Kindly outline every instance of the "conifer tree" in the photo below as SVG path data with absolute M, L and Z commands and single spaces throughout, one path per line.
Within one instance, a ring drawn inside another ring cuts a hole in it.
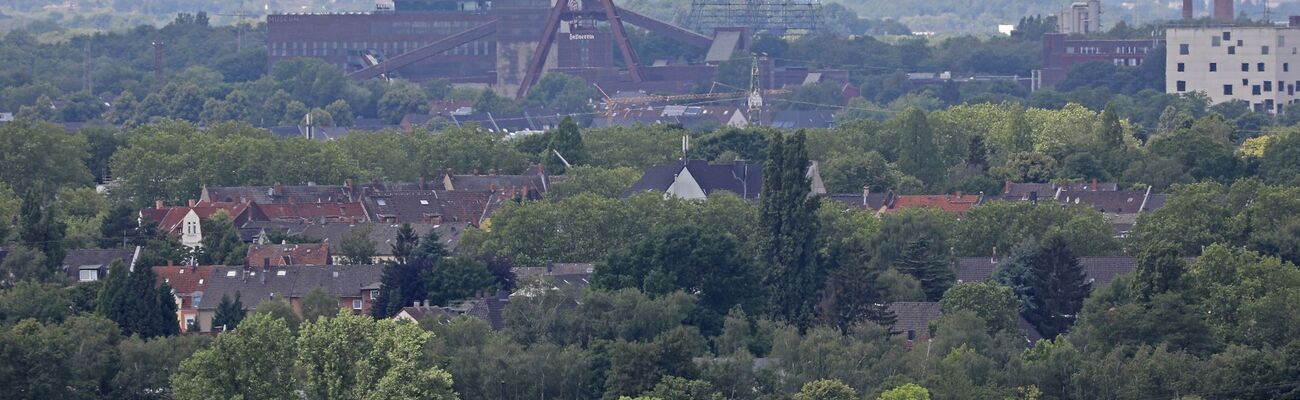
M 145 338 L 174 335 L 179 334 L 179 323 L 177 319 L 177 308 L 171 287 L 165 283 L 158 285 L 156 275 L 151 268 L 137 268 L 133 271 L 128 270 L 120 260 L 112 265 L 98 296 L 96 312 L 117 323 L 125 335 L 138 335 Z
M 928 185 L 940 184 L 945 172 L 941 160 L 936 156 L 939 150 L 935 139 L 933 130 L 924 111 L 917 108 L 910 108 L 898 117 L 901 135 L 898 151 L 898 164 L 902 171 L 918 178 Z
M 44 199 L 40 192 L 34 189 L 29 191 L 23 200 L 20 212 L 20 241 L 31 248 L 38 249 L 45 255 L 46 267 L 53 269 L 60 267 L 66 253 L 62 243 L 66 233 L 66 226 L 57 220 L 53 214 L 52 208 L 44 206 Z
M 237 291 L 233 302 L 228 295 L 223 294 L 221 301 L 218 305 L 212 323 L 213 327 L 224 326 L 225 331 L 235 330 L 246 314 L 242 304 L 240 292 Z
M 1101 129 L 1100 134 L 1103 146 L 1108 150 L 1112 150 L 1122 148 L 1124 144 L 1123 136 L 1124 132 L 1117 113 L 1115 104 L 1112 102 L 1106 104 L 1105 108 L 1101 114 Z
M 761 198 L 762 231 L 761 256 L 767 267 L 764 276 L 764 285 L 769 288 L 770 311 L 774 316 L 802 327 L 809 325 L 822 279 L 816 255 L 816 239 L 819 226 L 814 212 L 819 206 L 818 197 L 809 196 L 810 184 L 806 174 L 809 163 L 805 146 L 806 134 L 802 131 L 788 138 L 779 134 L 770 140 L 768 158 L 764 167 L 764 182 Z
M 1083 302 L 1091 290 L 1078 259 L 1069 248 L 1065 240 L 1057 234 L 1044 241 L 1037 257 L 1031 264 L 1028 279 L 1029 302 L 1024 313 L 1025 319 L 1036 327 L 1039 333 L 1050 339 L 1068 331 L 1083 307 Z
M 405 263 L 410 256 L 414 253 L 416 247 L 419 243 L 419 236 L 414 231 L 409 223 L 403 223 L 397 233 L 395 242 L 391 245 L 392 249 L 392 253 L 399 263 Z

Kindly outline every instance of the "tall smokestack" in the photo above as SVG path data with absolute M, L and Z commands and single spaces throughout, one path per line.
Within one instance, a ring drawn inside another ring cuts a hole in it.
M 1186 21 L 1191 21 L 1194 17 L 1193 0 L 1182 0 L 1182 19 Z
M 1228 23 L 1235 21 L 1234 4 L 1234 0 L 1214 0 L 1213 16 L 1214 21 Z

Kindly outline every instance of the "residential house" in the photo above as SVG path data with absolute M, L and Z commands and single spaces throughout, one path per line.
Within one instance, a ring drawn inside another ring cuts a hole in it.
M 535 297 L 546 291 L 563 291 L 567 297 L 577 300 L 582 298 L 590 285 L 590 278 L 594 271 L 594 265 L 590 263 L 557 263 L 547 262 L 545 267 L 517 267 L 512 269 L 516 277 L 516 289 L 509 297 Z
M 157 223 L 160 231 L 179 236 L 182 245 L 192 248 L 202 246 L 202 221 L 209 218 L 218 211 L 226 211 L 230 216 L 235 227 L 241 226 L 248 221 L 258 219 L 254 214 L 260 213 L 248 202 L 199 202 L 192 199 L 187 206 L 178 206 L 168 207 L 163 205 L 162 201 L 157 201 L 154 208 L 147 208 L 140 211 L 140 217 L 149 219 Z
M 887 305 L 887 310 L 895 315 L 896 321 L 891 330 L 905 337 L 909 346 L 914 346 L 918 343 L 927 342 L 934 337 L 933 324 L 942 317 L 942 311 L 939 302 L 894 302 Z M 1017 316 L 1017 325 L 1023 334 L 1027 344 L 1031 346 L 1039 340 L 1043 339 L 1042 335 L 1029 323 L 1022 316 Z
M 504 315 L 510 301 L 508 292 L 498 290 L 495 294 L 481 293 L 470 299 L 453 302 L 442 309 L 450 315 L 460 316 L 462 315 L 477 318 L 484 321 L 494 330 L 500 331 L 506 327 Z
M 763 183 L 763 165 L 737 160 L 730 164 L 710 164 L 706 161 L 687 159 L 670 165 L 654 166 L 647 170 L 639 181 L 623 193 L 623 199 L 644 191 L 656 191 L 682 198 L 700 200 L 719 191 L 726 191 L 750 201 L 757 201 L 761 192 Z M 825 188 L 819 172 L 818 165 L 814 160 L 806 173 L 811 183 L 811 191 L 815 194 L 825 194 Z
M 772 113 L 770 117 L 770 126 L 783 129 L 830 129 L 835 127 L 836 125 L 834 112 L 829 110 L 785 110 Z
M 138 245 L 130 248 L 116 249 L 78 249 L 68 250 L 64 258 L 62 267 L 65 274 L 76 283 L 92 282 L 102 279 L 107 276 L 109 268 L 113 262 L 121 261 L 129 270 L 135 268 L 135 262 L 139 257 L 141 249 Z
M 1107 221 L 1111 223 L 1116 237 L 1124 238 L 1128 237 L 1136 223 L 1139 215 L 1143 213 L 1157 210 L 1163 207 L 1166 201 L 1166 194 L 1153 193 L 1149 187 L 1144 191 L 1100 191 L 1058 192 L 1055 200 L 1062 204 L 1083 204 L 1095 209 L 1103 214 Z
M 1079 262 L 1088 281 L 1094 289 L 1107 285 L 1121 275 L 1129 273 L 1136 269 L 1137 258 L 1127 256 L 1100 256 L 1098 257 L 1079 257 Z M 984 281 L 990 279 L 997 266 L 1001 260 L 996 257 L 964 257 L 958 259 L 955 266 L 956 278 L 958 283 Z M 1191 261 L 1195 259 L 1187 259 Z
M 362 223 L 356 224 L 336 223 L 314 224 L 275 222 L 254 222 L 247 225 L 245 229 L 255 231 L 250 240 L 256 243 L 263 243 L 268 231 L 277 231 L 290 235 L 320 240 L 321 244 L 329 246 L 334 250 L 346 238 L 350 237 L 356 229 L 369 229 L 368 237 L 375 245 L 375 255 L 371 261 L 378 263 L 394 260 L 392 248 L 402 224 L 373 223 Z M 414 232 L 422 238 L 433 232 L 437 232 L 445 250 L 450 254 L 456 254 L 461 236 L 470 225 L 466 223 L 453 223 L 433 224 L 415 223 L 411 225 Z M 330 264 L 344 264 L 343 256 L 336 251 L 330 250 Z M 252 265 L 259 265 L 257 259 L 251 259 Z
M 438 225 L 445 223 L 467 223 L 474 226 L 479 226 L 497 209 L 503 205 L 507 198 L 494 192 L 468 191 L 408 190 L 395 190 L 370 193 L 362 199 L 371 221 L 390 224 L 411 223 L 420 223 Z
M 306 243 L 302 244 L 254 244 L 249 246 L 245 265 L 252 267 L 314 266 L 323 266 L 332 264 L 330 245 L 325 243 Z
M 897 212 L 913 208 L 932 208 L 960 215 L 964 214 L 975 206 L 985 202 L 985 196 L 981 194 L 963 194 L 959 192 L 951 195 L 899 195 L 894 197 L 886 209 L 887 213 Z
M 200 202 L 204 203 L 223 202 L 238 202 L 247 201 L 261 205 L 288 203 L 344 203 L 356 201 L 343 186 L 335 185 L 316 185 L 312 184 L 297 186 L 276 185 L 270 186 L 252 186 L 232 187 L 204 186 L 201 193 Z
M 428 318 L 435 318 L 440 324 L 455 318 L 442 307 L 430 304 L 427 300 L 415 302 L 410 307 L 404 307 L 392 319 L 400 321 L 408 321 L 418 323 Z
M 368 314 L 373 301 L 378 299 L 383 265 L 337 265 L 326 268 L 313 267 L 271 268 L 214 267 L 202 302 L 197 305 L 197 323 L 200 331 L 209 332 L 213 330 L 212 321 L 221 298 L 225 296 L 233 300 L 238 293 L 245 310 L 249 312 L 255 311 L 261 302 L 269 300 L 287 300 L 295 313 L 302 316 L 301 299 L 311 290 L 321 288 L 332 297 L 337 298 L 339 307 L 360 315 Z
M 276 203 L 268 204 L 252 203 L 260 211 L 258 215 L 269 221 L 327 223 L 357 223 L 368 222 L 369 218 L 364 206 L 361 202 L 339 202 L 335 203 L 319 202 L 317 203 Z
M 543 166 L 539 164 L 533 164 L 522 175 L 499 175 L 492 171 L 485 175 L 476 174 L 460 175 L 454 174 L 449 170 L 437 179 L 441 180 L 443 190 L 452 191 L 500 192 L 511 198 L 519 197 L 529 200 L 541 200 L 553 182 L 553 177 L 547 174 Z
M 177 305 L 177 320 L 181 332 L 189 332 L 198 330 L 198 306 L 202 303 L 204 294 L 212 277 L 214 266 L 155 266 L 153 269 L 159 284 L 166 283 L 171 289 Z
M 1028 196 L 1035 195 L 1039 197 L 1053 196 L 1059 191 L 1077 192 L 1082 191 L 1119 191 L 1118 184 L 1113 182 L 1100 182 L 1095 179 L 1090 182 L 1072 182 L 1068 181 L 1049 183 L 1016 183 L 1008 181 L 1004 183 L 1003 198 L 1007 200 L 1028 200 Z

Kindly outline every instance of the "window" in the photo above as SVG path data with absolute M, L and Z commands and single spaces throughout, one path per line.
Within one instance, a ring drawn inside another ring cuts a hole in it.
M 429 204 L 428 200 L 425 200 L 423 199 L 419 201 L 421 205 L 429 205 Z
M 1285 45 L 1285 36 L 1279 35 L 1277 38 L 1277 46 L 1280 47 L 1284 47 Z
M 1177 91 L 1180 92 L 1185 92 L 1186 90 L 1186 81 L 1177 81 L 1176 83 Z
M 1177 63 L 1177 72 L 1185 72 L 1185 64 L 1183 63 Z
M 1216 72 L 1217 70 L 1217 63 L 1209 63 L 1209 71 L 1212 72 Z
M 1235 46 L 1229 46 L 1228 49 L 1228 54 L 1231 55 L 1235 54 Z
M 1252 94 L 1255 95 L 1261 95 L 1261 86 L 1259 85 L 1253 85 L 1252 88 Z
M 1249 70 L 1249 63 L 1242 63 L 1241 66 L 1241 71 L 1244 72 L 1248 72 Z
M 1226 32 L 1226 31 L 1222 33 L 1222 40 L 1231 40 L 1231 32 Z
M 371 290 L 370 289 L 369 294 L 371 300 L 375 300 L 377 299 L 379 294 L 379 290 Z
M 1188 55 L 1190 51 L 1190 47 L 1189 44 L 1180 44 L 1179 47 L 1179 54 L 1182 55 Z
M 1212 37 L 1211 44 L 1212 47 L 1220 47 L 1222 41 L 1221 37 L 1215 36 L 1216 37 Z
M 1265 63 L 1257 63 L 1257 70 L 1260 72 L 1265 72 Z
M 1247 79 L 1242 79 L 1242 85 L 1244 86 L 1248 86 L 1249 84 L 1249 80 Z
M 1233 94 L 1233 85 L 1223 85 L 1223 94 L 1229 96 Z
M 236 275 L 236 271 L 232 270 L 228 271 L 227 270 L 226 276 L 229 277 L 235 277 Z
M 1238 46 L 1239 47 L 1244 45 L 1243 41 L 1239 39 L 1236 42 L 1236 46 Z
M 352 308 L 355 310 L 361 310 L 362 308 L 362 301 L 359 299 L 357 299 L 352 301 Z
M 1264 81 L 1263 84 L 1263 91 L 1266 92 L 1272 92 L 1273 82 L 1271 81 Z
M 98 277 L 98 270 L 79 270 L 79 281 L 84 282 L 96 281 Z
M 1261 54 L 1264 55 L 1268 55 L 1269 53 L 1269 46 L 1261 46 Z
M 376 203 L 381 206 L 386 206 L 386 201 L 383 199 L 376 199 Z

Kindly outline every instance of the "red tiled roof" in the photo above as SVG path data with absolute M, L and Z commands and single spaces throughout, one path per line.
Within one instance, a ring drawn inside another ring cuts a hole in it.
M 268 204 L 254 204 L 268 220 L 289 221 L 316 221 L 323 220 L 327 222 L 364 222 L 368 219 L 361 202 L 353 202 L 349 203 L 290 203 Z
M 207 219 L 219 210 L 226 210 L 233 219 L 248 211 L 249 205 L 245 203 L 229 202 L 203 202 L 191 207 L 180 206 L 159 208 L 148 208 L 140 211 L 145 217 L 157 222 L 160 230 L 170 233 L 177 233 L 180 229 L 180 224 L 189 211 L 193 210 L 201 220 Z
M 159 285 L 165 282 L 172 288 L 174 292 L 182 301 L 181 308 L 193 308 L 193 298 L 194 294 L 206 291 L 214 266 L 199 266 L 195 267 L 185 266 L 156 266 L 152 267 L 157 277 L 157 281 Z
M 271 266 L 308 265 L 317 266 L 329 264 L 330 256 L 330 249 L 328 244 L 322 243 L 312 244 L 284 244 L 250 245 L 247 257 L 247 266 L 263 266 L 268 260 Z
M 964 213 L 981 201 L 981 195 L 899 195 L 894 201 L 890 211 L 899 211 L 910 208 L 923 207 L 929 207 L 939 209 L 945 211 L 959 213 Z

